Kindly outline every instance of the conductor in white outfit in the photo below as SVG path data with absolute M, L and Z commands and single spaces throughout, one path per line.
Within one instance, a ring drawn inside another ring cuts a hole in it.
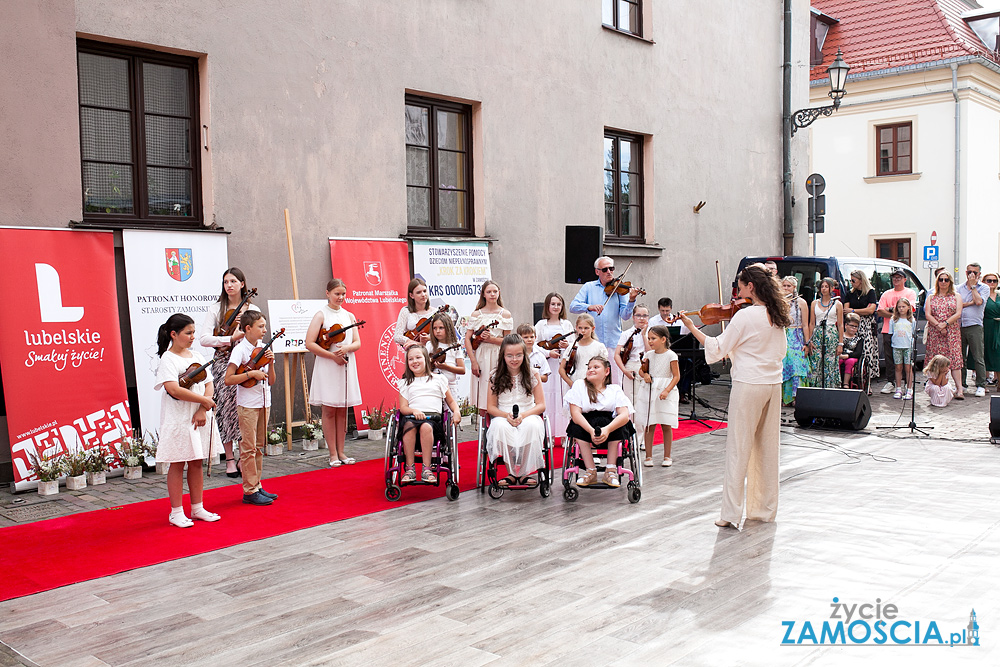
M 752 299 L 753 304 L 736 311 L 727 329 L 717 337 L 706 336 L 684 315 L 681 319 L 705 348 L 706 362 L 715 363 L 728 355 L 732 362 L 732 389 L 730 397 L 722 507 L 717 526 L 739 528 L 743 518 L 745 484 L 746 494 L 746 519 L 773 522 L 777 513 L 779 478 L 779 452 L 782 364 L 786 349 L 785 327 L 790 325 L 787 302 L 783 299 L 778 283 L 762 266 L 750 265 L 738 275 L 739 297 Z

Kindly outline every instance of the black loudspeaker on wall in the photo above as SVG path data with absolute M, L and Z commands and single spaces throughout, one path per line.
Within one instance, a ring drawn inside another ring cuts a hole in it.
M 565 231 L 565 283 L 581 284 L 596 279 L 594 264 L 602 251 L 602 240 L 603 228 L 592 226 L 566 226 Z
M 989 429 L 991 437 L 991 441 L 995 444 L 1000 444 L 1000 396 L 995 395 L 991 397 L 990 408 L 990 422 Z
M 820 419 L 839 422 L 842 427 L 858 430 L 863 429 L 869 422 L 872 412 L 868 397 L 864 391 L 851 389 L 828 389 L 809 387 L 800 387 L 795 396 L 795 405 L 794 418 L 799 425 L 804 427 L 812 424 L 815 419 Z

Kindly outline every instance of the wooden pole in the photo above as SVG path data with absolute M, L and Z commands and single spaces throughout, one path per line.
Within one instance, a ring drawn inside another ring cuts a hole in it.
M 311 420 L 311 411 L 308 398 L 307 376 L 304 357 L 299 353 L 293 353 L 290 363 L 289 354 L 283 354 L 284 385 L 286 414 L 286 438 L 288 451 L 291 451 L 292 443 L 292 432 L 294 427 L 305 423 Z M 297 365 L 300 372 L 305 402 L 305 421 L 297 421 L 293 419 L 295 384 L 290 378 L 290 368 Z M 299 293 L 289 210 L 285 208 L 284 217 L 292 283 L 293 300 L 299 300 Z

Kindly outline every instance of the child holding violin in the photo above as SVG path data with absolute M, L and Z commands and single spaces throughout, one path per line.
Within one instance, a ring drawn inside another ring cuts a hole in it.
M 240 317 L 240 328 L 244 335 L 243 339 L 234 347 L 225 376 L 225 384 L 235 387 L 237 410 L 241 435 L 240 446 L 240 466 L 243 476 L 243 503 L 260 506 L 272 504 L 278 495 L 265 492 L 261 485 L 262 463 L 271 400 L 270 387 L 275 381 L 274 354 L 269 348 L 263 355 L 267 365 L 262 368 L 248 368 L 256 355 L 266 332 L 266 321 L 261 311 L 247 311 Z M 250 381 L 256 381 L 252 387 L 242 386 Z
M 180 385 L 181 377 L 206 363 L 203 357 L 191 349 L 195 336 L 194 320 L 183 313 L 175 313 L 159 328 L 157 336 L 157 350 L 160 357 L 154 389 L 163 389 L 156 461 L 170 463 L 167 478 L 167 485 L 171 507 L 168 522 L 176 527 L 192 527 L 194 519 L 210 522 L 218 521 L 220 516 L 205 509 L 203 505 L 202 460 L 218 454 L 213 451 L 219 442 L 219 435 L 210 411 L 215 407 L 213 378 L 207 367 L 203 370 L 205 377 L 185 388 Z M 185 464 L 188 470 L 188 485 L 191 501 L 191 519 L 183 513 L 183 485 Z
M 653 467 L 652 455 L 656 425 L 659 424 L 663 438 L 663 455 L 661 467 L 670 467 L 672 463 L 671 453 L 672 443 L 672 429 L 679 426 L 679 393 L 677 386 L 680 376 L 677 354 L 670 349 L 669 332 L 665 326 L 652 326 L 647 332 L 647 339 L 649 348 L 638 372 L 642 382 L 635 401 L 636 425 L 645 431 L 646 453 L 644 467 Z
M 399 313 L 394 333 L 393 340 L 404 350 L 416 344 L 424 345 L 432 339 L 431 324 L 431 319 L 435 312 L 430 306 L 430 296 L 425 281 L 420 278 L 414 278 L 409 283 L 407 289 L 407 305 L 402 307 Z
M 457 338 L 454 325 L 450 317 L 442 312 L 434 314 L 431 320 L 431 340 L 426 343 L 426 348 L 430 356 L 431 366 L 434 372 L 444 375 L 448 381 L 449 389 L 453 396 L 457 396 L 457 375 L 465 375 L 465 366 L 462 354 L 462 347 Z
M 344 453 L 348 418 L 348 408 L 361 404 L 361 394 L 356 361 L 351 354 L 362 348 L 358 323 L 354 315 L 342 307 L 347 293 L 346 285 L 342 280 L 334 278 L 327 283 L 326 294 L 328 303 L 314 315 L 306 334 L 306 348 L 316 356 L 310 390 L 310 403 L 321 407 L 323 431 L 329 450 L 329 467 L 353 464 L 357 461 Z M 322 331 L 330 332 L 335 327 L 344 331 L 328 339 L 333 341 L 327 350 L 319 340 Z
M 607 359 L 608 355 L 606 346 L 594 337 L 595 321 L 590 315 L 582 314 L 577 318 L 575 327 L 576 333 L 571 345 L 564 350 L 560 364 L 559 373 L 563 381 L 568 387 L 572 387 L 576 381 L 585 378 L 587 371 L 587 365 L 590 360 L 599 356 Z
M 622 373 L 622 388 L 634 406 L 636 402 L 636 394 L 641 384 L 641 380 L 638 376 L 642 356 L 647 350 L 646 335 L 650 319 L 649 308 L 644 304 L 640 303 L 635 306 L 633 313 L 633 321 L 635 326 L 631 329 L 623 332 L 615 349 L 614 356 L 614 362 Z
M 504 309 L 499 286 L 496 282 L 489 280 L 482 284 L 479 301 L 476 308 L 470 316 L 465 336 L 465 348 L 472 372 L 470 398 L 478 409 L 480 418 L 486 417 L 490 378 L 497 367 L 499 356 L 499 347 L 505 337 L 513 331 L 514 325 L 511 313 Z
M 558 372 L 562 353 L 569 345 L 569 338 L 575 327 L 567 318 L 565 300 L 562 295 L 556 292 L 551 292 L 545 296 L 543 309 L 544 319 L 540 319 L 534 326 L 537 338 L 536 347 L 542 350 L 547 357 L 548 371 L 554 377 L 543 385 L 546 407 L 545 413 L 549 420 L 556 442 L 561 441 L 561 435 L 565 433 L 568 422 L 568 417 L 562 408 L 565 385 L 558 376 Z
M 224 378 L 233 347 L 244 337 L 239 327 L 240 315 L 250 310 L 260 311 L 258 307 L 250 301 L 257 290 L 247 290 L 245 274 L 238 267 L 230 267 L 224 273 L 222 280 L 222 290 L 216 307 L 208 312 L 202 326 L 199 342 L 203 347 L 214 348 L 212 375 L 216 378 Z M 215 389 L 216 419 L 226 457 L 226 475 L 231 478 L 239 477 L 240 473 L 234 453 L 234 443 L 240 439 L 239 423 L 236 407 L 236 389 L 221 382 Z

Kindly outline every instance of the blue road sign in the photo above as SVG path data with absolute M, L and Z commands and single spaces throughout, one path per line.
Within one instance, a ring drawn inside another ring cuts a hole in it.
M 937 261 L 939 258 L 939 247 L 935 245 L 933 246 L 923 246 L 923 257 L 924 261 Z

